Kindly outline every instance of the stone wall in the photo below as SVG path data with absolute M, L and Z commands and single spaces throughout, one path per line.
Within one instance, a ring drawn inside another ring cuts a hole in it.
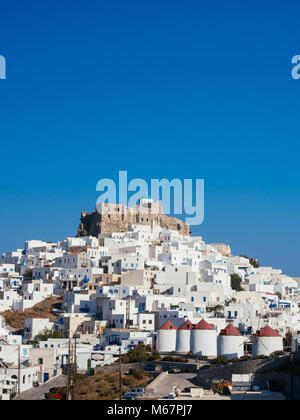
M 155 214 L 150 212 L 146 213 L 144 212 L 140 213 L 134 212 L 130 209 L 127 212 L 123 205 L 122 211 L 106 212 L 101 214 L 96 211 L 92 213 L 81 212 L 81 221 L 78 230 L 77 237 L 90 236 L 98 237 L 99 234 L 128 231 L 131 224 L 147 225 L 151 226 L 156 222 L 160 227 L 176 231 L 184 235 L 190 235 L 190 226 L 179 219 L 165 215 L 161 212 Z
M 266 364 L 266 360 L 249 360 L 251 361 L 246 361 L 232 364 L 228 364 L 220 366 L 213 367 L 203 370 L 200 369 L 197 376 L 197 381 L 199 385 L 205 387 L 209 387 L 211 383 L 214 379 L 226 380 L 231 381 L 232 377 L 232 374 L 247 374 L 254 373 Z
M 143 368 L 148 365 L 161 366 L 164 370 L 171 367 L 175 367 L 180 369 L 185 372 L 197 373 L 198 367 L 197 363 L 189 363 L 171 362 L 159 360 L 155 361 L 142 362 L 132 363 L 122 363 L 121 369 L 122 373 L 126 373 L 131 369 Z M 119 365 L 117 361 L 115 364 L 104 366 L 100 366 L 95 368 L 95 372 L 103 371 L 108 372 L 113 372 L 119 370 Z
M 271 380 L 275 381 L 279 387 L 279 391 L 282 392 L 289 400 L 291 391 L 291 382 L 289 358 L 288 356 L 275 359 L 253 360 L 220 366 L 213 367 L 203 370 L 200 369 L 197 376 L 197 383 L 204 388 L 209 388 L 212 380 L 217 379 L 221 380 L 223 379 L 231 381 L 232 377 L 232 374 L 246 374 L 255 373 L 254 383 L 253 384 L 258 386 L 262 389 L 266 389 L 267 382 Z M 295 353 L 295 360 L 294 393 L 295 400 L 300 400 L 300 352 Z

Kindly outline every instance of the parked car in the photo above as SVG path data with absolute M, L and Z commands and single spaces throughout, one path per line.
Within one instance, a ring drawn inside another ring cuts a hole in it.
M 122 398 L 124 400 L 133 400 L 137 397 L 142 396 L 144 396 L 145 392 L 145 388 L 134 388 L 124 394 Z
M 126 393 L 122 396 L 122 400 L 135 400 L 136 397 L 135 394 L 132 394 L 128 392 Z
M 65 400 L 65 396 L 61 389 L 59 388 L 51 388 L 47 394 L 45 394 L 45 399 L 52 400 Z

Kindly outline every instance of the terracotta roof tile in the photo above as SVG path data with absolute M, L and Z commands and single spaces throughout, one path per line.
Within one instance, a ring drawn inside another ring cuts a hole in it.
M 177 330 L 176 326 L 169 320 L 168 320 L 158 329 L 161 330 L 169 330 L 173 329 Z
M 281 336 L 278 331 L 279 330 L 275 330 L 270 327 L 268 326 L 270 325 L 267 325 L 259 331 L 257 332 L 258 336 L 263 337 L 281 337 Z
M 203 319 L 201 321 L 196 324 L 194 328 L 200 330 L 214 330 L 214 324 L 210 324 Z
M 231 323 L 229 323 L 226 328 L 221 330 L 220 335 L 223 336 L 241 336 L 241 334 L 239 330 L 234 327 Z

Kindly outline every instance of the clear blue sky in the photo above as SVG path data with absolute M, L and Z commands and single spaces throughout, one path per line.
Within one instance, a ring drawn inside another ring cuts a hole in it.
M 57 240 L 68 235 L 75 235 L 81 210 L 93 210 L 97 199 L 96 182 L 103 177 L 116 177 L 119 170 L 128 170 L 130 178 L 206 178 L 206 212 L 204 224 L 193 230 L 195 234 L 202 234 L 207 242 L 229 242 L 235 254 L 245 253 L 259 258 L 263 264 L 281 268 L 290 275 L 300 275 L 299 260 L 300 238 L 299 146 L 300 82 L 291 78 L 291 57 L 300 53 L 299 1 L 207 1 L 149 0 L 29 1 L 17 0 L 1 4 L 0 23 L 0 53 L 7 58 L 7 81 L 0 80 L 1 197 L 0 214 L 0 252 L 22 246 L 27 239 Z

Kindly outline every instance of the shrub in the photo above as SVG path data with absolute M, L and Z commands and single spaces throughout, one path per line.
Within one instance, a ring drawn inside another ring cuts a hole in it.
M 227 364 L 229 362 L 227 357 L 225 356 L 218 356 L 218 357 L 212 360 L 211 363 L 211 364 L 218 365 L 223 364 Z
M 134 348 L 128 351 L 126 355 L 122 357 L 122 361 L 125 363 L 145 362 L 160 359 L 160 354 L 154 349 L 153 351 L 150 346 L 146 346 L 142 344 L 139 344 Z
M 284 339 L 284 345 L 287 347 L 291 347 L 292 343 L 292 335 L 291 331 L 288 331 L 286 334 L 286 335 Z
M 129 350 L 129 351 L 126 355 L 122 357 L 123 362 L 128 363 L 142 362 L 149 361 L 150 357 L 149 353 L 147 350 L 146 346 L 139 344 L 133 349 Z
M 239 360 L 242 361 L 247 361 L 251 359 L 251 356 L 243 355 L 245 356 L 241 356 Z
M 134 378 L 140 380 L 147 376 L 147 374 L 143 369 L 139 368 L 138 368 L 136 369 L 135 369 L 132 375 Z
M 184 363 L 188 363 L 188 359 L 181 357 L 167 356 L 163 358 L 163 361 L 174 362 Z
M 152 351 L 151 357 L 153 361 L 160 359 L 160 355 L 158 351 L 155 349 Z
M 272 358 L 277 358 L 281 356 L 283 356 L 286 354 L 282 351 L 276 351 L 270 354 L 271 359 Z
M 135 382 L 135 379 L 131 376 L 124 378 L 123 381 L 123 385 L 126 386 L 133 386 Z
M 269 358 L 269 356 L 264 355 L 260 355 L 255 357 L 254 356 L 253 360 L 264 360 Z
M 36 335 L 33 341 L 36 342 L 43 341 L 47 341 L 52 338 L 53 339 L 62 338 L 62 334 L 58 331 L 54 331 L 47 329 L 46 328 L 43 332 L 43 333 Z
M 221 305 L 218 305 L 214 306 L 207 306 L 206 309 L 207 312 L 220 312 L 224 310 L 224 307 Z

